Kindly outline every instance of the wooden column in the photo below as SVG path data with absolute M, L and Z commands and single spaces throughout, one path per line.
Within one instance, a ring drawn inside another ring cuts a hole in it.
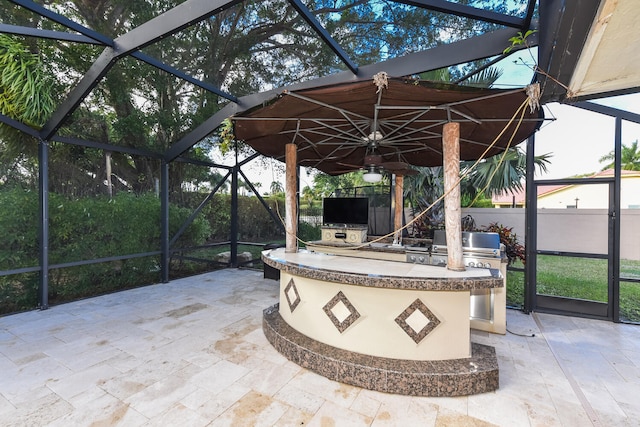
M 403 205 L 403 175 L 395 175 L 395 201 L 394 224 L 394 243 L 400 243 L 401 239 L 402 231 L 399 230 L 402 228 L 402 215 L 404 206 Z
M 448 270 L 461 271 L 465 270 L 462 251 L 461 209 L 459 180 L 460 166 L 460 146 L 459 142 L 460 132 L 460 127 L 459 123 L 446 123 L 443 128 L 443 154 L 444 176 L 444 190 L 446 195 L 444 199 L 445 217 L 445 229 L 448 255 L 447 266 Z
M 296 144 L 290 143 L 286 145 L 285 161 L 286 159 L 285 204 L 285 227 L 286 233 L 285 252 L 289 253 L 293 252 L 297 252 L 298 249 L 296 235 L 297 237 L 297 148 Z

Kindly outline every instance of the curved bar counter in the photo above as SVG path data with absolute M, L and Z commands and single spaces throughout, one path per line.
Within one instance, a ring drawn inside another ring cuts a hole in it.
M 306 252 L 286 253 L 283 248 L 262 252 L 263 263 L 280 270 L 280 304 L 264 311 L 263 327 L 266 336 L 276 349 L 291 360 L 331 379 L 375 390 L 403 394 L 439 396 L 456 396 L 496 390 L 498 386 L 498 368 L 494 348 L 471 343 L 469 314 L 470 290 L 503 287 L 503 280 L 498 270 L 472 269 L 462 272 L 450 271 L 443 267 Z

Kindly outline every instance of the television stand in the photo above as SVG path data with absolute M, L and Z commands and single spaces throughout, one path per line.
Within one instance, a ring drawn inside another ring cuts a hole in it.
M 351 243 L 356 244 L 362 243 L 366 241 L 368 227 L 356 225 L 351 226 L 347 225 L 347 226 L 321 226 L 322 236 L 322 241 L 331 242 Z

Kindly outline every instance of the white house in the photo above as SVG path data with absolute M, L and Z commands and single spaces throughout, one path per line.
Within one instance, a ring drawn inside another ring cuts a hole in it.
M 558 209 L 571 208 L 594 209 L 607 209 L 609 201 L 609 184 L 573 184 L 571 185 L 538 185 L 537 202 L 539 209 Z M 622 170 L 621 175 L 621 209 L 640 209 L 640 171 L 634 171 Z M 508 192 L 492 198 L 495 208 L 525 207 L 525 194 L 523 190 L 516 192 Z M 613 170 L 609 169 L 597 173 L 587 178 L 613 177 Z

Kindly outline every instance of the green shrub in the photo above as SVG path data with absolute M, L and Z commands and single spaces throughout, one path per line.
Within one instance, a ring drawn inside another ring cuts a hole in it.
M 282 229 L 267 211 L 257 197 L 238 196 L 238 239 L 242 241 L 263 242 L 281 238 L 284 236 Z M 231 194 L 215 194 L 210 201 L 201 211 L 201 216 L 209 222 L 211 231 L 208 241 L 230 241 L 231 215 Z M 206 196 L 200 193 L 182 194 L 181 203 L 193 210 L 203 201 Z M 268 199 L 266 201 L 271 208 L 276 218 L 278 218 L 278 212 L 284 217 L 284 209 L 283 204 L 280 200 L 278 210 L 274 200 Z
M 238 206 L 239 240 L 260 242 L 266 240 L 273 240 L 274 237 L 284 235 L 282 230 L 267 211 L 257 197 L 239 197 Z M 276 211 L 275 202 L 271 201 L 267 201 L 277 219 L 279 213 L 284 218 L 284 209 L 281 205 Z
M 301 240 L 305 242 L 314 241 L 320 240 L 322 235 L 321 228 L 319 225 L 317 226 L 304 222 L 300 222 L 298 226 L 298 235 Z
M 6 270 L 34 266 L 38 264 L 39 252 L 38 235 L 39 231 L 38 224 L 38 213 L 39 209 L 38 194 L 32 191 L 19 189 L 13 189 L 9 191 L 0 191 L 0 238 L 0 270 Z
M 126 193 L 120 193 L 112 199 L 96 197 L 71 200 L 56 194 L 49 194 L 49 265 L 160 251 L 160 200 L 152 194 L 137 196 Z M 51 269 L 49 273 L 49 302 L 54 303 L 147 284 L 159 280 L 159 256 L 145 256 L 136 258 L 71 267 Z M 0 190 L 0 205 L 4 207 L 0 212 L 0 270 L 7 270 L 19 267 L 36 266 L 39 255 L 38 232 L 38 197 L 37 193 L 20 190 Z M 0 277 L 0 313 L 33 308 L 37 297 L 37 274 L 26 274 Z M 179 239 L 175 246 L 193 246 L 202 244 L 211 234 L 209 223 L 203 218 L 196 218 Z M 170 236 L 174 235 L 191 213 L 190 209 L 170 205 L 169 222 Z

